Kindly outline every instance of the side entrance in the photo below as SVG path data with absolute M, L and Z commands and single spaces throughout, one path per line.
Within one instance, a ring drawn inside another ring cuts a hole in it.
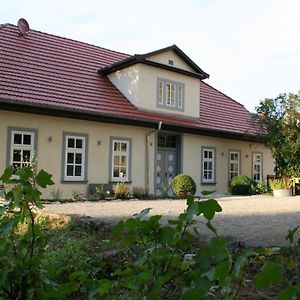
M 173 196 L 173 192 L 171 188 L 171 183 L 173 178 L 180 172 L 181 168 L 181 136 L 167 133 L 158 133 L 157 137 L 156 150 L 156 155 L 155 192 L 158 197 L 164 194 L 168 194 L 168 196 Z

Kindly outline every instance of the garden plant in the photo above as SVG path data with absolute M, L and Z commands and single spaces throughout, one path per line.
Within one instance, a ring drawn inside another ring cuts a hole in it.
M 111 236 L 100 239 L 96 235 L 99 229 L 90 219 L 84 219 L 81 226 L 70 226 L 60 231 L 52 231 L 50 222 L 46 222 L 47 217 L 38 219 L 38 209 L 42 208 L 40 189 L 52 184 L 51 175 L 43 170 L 36 173 L 33 165 L 16 170 L 12 166 L 6 169 L 0 179 L 4 186 L 5 201 L 0 205 L 0 299 L 184 299 L 237 299 L 246 293 L 250 298 L 256 296 L 260 299 L 276 298 L 282 300 L 300 298 L 299 267 L 300 243 L 294 238 L 299 226 L 289 231 L 287 237 L 290 247 L 248 248 L 243 245 L 231 245 L 227 239 L 219 235 L 213 224 L 214 215 L 223 210 L 215 199 L 203 200 L 188 196 L 186 209 L 179 217 L 169 220 L 167 224 L 162 224 L 160 215 L 149 216 L 150 208 L 146 208 L 131 218 L 121 221 L 112 228 Z M 205 228 L 211 232 L 212 237 L 208 242 L 201 241 L 201 231 L 195 225 L 199 219 L 203 220 Z M 203 192 L 204 196 L 209 196 L 210 192 Z

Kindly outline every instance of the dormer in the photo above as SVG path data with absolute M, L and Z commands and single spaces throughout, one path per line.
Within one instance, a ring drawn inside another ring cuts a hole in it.
M 200 96 L 200 81 L 210 76 L 203 71 L 187 56 L 175 45 L 169 47 L 155 51 L 142 55 L 137 55 L 131 56 L 121 61 L 98 70 L 99 74 L 106 75 L 112 83 L 128 100 L 140 110 L 151 111 L 166 114 L 170 114 L 185 117 L 190 117 L 199 118 L 199 106 L 201 105 Z

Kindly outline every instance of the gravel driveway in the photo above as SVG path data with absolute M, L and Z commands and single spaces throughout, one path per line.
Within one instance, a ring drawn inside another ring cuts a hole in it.
M 285 238 L 288 230 L 300 224 L 300 196 L 296 196 L 283 198 L 275 198 L 271 196 L 252 196 L 250 197 L 222 197 L 217 199 L 223 210 L 215 216 L 213 223 L 220 234 L 229 238 L 233 241 L 240 241 L 252 246 L 274 246 L 287 245 Z M 186 207 L 186 202 L 183 200 L 155 200 L 149 201 L 133 200 L 117 201 L 95 202 L 83 202 L 59 204 L 60 203 L 49 204 L 45 204 L 44 212 L 67 215 L 82 215 L 97 218 L 104 222 L 115 222 L 121 219 L 127 218 L 147 207 L 152 208 L 151 215 L 159 214 L 163 215 L 164 220 L 178 216 Z M 211 235 L 204 225 L 204 219 L 199 218 L 199 231 L 202 232 L 204 237 Z

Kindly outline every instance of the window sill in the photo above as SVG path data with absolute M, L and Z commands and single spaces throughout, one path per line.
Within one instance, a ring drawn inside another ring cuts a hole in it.
M 61 180 L 61 183 L 68 184 L 68 183 L 73 184 L 77 184 L 75 183 L 80 184 L 88 183 L 88 180 L 77 180 L 79 181 L 73 180 Z
M 114 184 L 121 182 L 122 182 L 126 184 L 130 184 L 133 182 L 130 180 L 125 181 L 117 180 L 112 180 L 108 182 Z
M 218 183 L 216 182 L 201 182 L 201 185 L 215 185 Z

